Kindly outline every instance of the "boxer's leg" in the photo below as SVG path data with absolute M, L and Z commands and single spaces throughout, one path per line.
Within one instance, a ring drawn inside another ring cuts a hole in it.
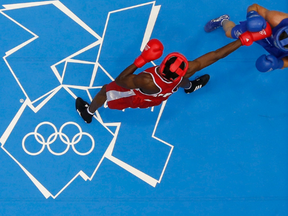
M 108 85 L 104 85 L 101 89 L 96 95 L 92 101 L 89 107 L 88 112 L 93 113 L 104 104 L 107 99 L 106 92 L 106 86 Z
M 104 104 L 107 98 L 106 95 L 106 86 L 108 85 L 104 85 L 101 89 L 96 95 L 89 106 L 89 103 L 88 103 L 81 98 L 79 96 L 76 100 L 76 109 L 79 114 L 84 120 L 87 124 L 91 123 L 92 119 L 93 116 L 95 111 Z

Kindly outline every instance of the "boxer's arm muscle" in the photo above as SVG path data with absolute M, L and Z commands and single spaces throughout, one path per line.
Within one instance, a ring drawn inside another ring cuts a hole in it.
M 239 39 L 237 40 L 232 42 L 223 47 L 218 49 L 215 51 L 210 52 L 192 61 L 189 61 L 189 68 L 185 76 L 183 77 L 187 78 L 191 77 L 193 74 L 202 69 L 210 65 L 223 58 L 227 56 L 231 53 L 238 49 L 242 44 L 240 40 Z
M 257 4 L 252 4 L 247 8 L 247 12 L 254 10 L 255 11 L 267 21 L 269 22 L 272 28 L 278 25 L 283 19 L 288 18 L 288 13 L 281 12 L 279 11 L 269 10 Z
M 132 73 L 134 73 L 137 69 L 137 66 L 136 68 L 135 64 L 131 64 L 131 65 L 126 68 L 126 69 L 121 72 L 115 80 L 116 84 L 124 88 L 131 89 L 138 88 L 135 85 L 133 80 L 136 75 Z

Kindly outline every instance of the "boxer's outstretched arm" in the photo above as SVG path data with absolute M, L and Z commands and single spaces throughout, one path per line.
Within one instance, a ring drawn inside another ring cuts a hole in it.
M 188 78 L 190 77 L 198 71 L 210 65 L 223 58 L 227 56 L 231 53 L 238 49 L 242 44 L 240 40 L 239 39 L 235 41 L 230 43 L 223 47 L 218 49 L 215 51 L 210 52 L 192 61 L 189 61 L 189 67 L 187 72 L 185 76 L 183 77 Z

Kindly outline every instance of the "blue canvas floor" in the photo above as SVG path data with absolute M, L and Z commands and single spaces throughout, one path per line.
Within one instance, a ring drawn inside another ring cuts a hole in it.
M 215 1 L 160 0 L 155 1 L 123 0 L 119 1 L 67 0 L 38 1 L 34 0 L 0 0 L 1 47 L 0 76 L 1 87 L 0 142 L 1 177 L 0 182 L 0 215 L 151 215 L 244 216 L 288 215 L 288 134 L 288 100 L 287 69 L 264 73 L 259 73 L 255 67 L 255 60 L 266 51 L 255 43 L 249 47 L 241 47 L 229 56 L 198 72 L 191 79 L 204 74 L 210 74 L 210 81 L 204 88 L 188 95 L 181 89 L 160 106 L 147 109 L 110 110 L 104 106 L 97 111 L 91 124 L 85 124 L 75 109 L 75 98 L 79 96 L 90 102 L 103 85 L 109 83 L 139 55 L 140 51 L 150 38 L 158 38 L 164 45 L 164 57 L 146 65 L 143 69 L 160 63 L 167 54 L 174 51 L 182 52 L 189 61 L 234 41 L 225 37 L 221 28 L 209 33 L 204 33 L 204 26 L 208 20 L 228 13 L 234 22 L 245 20 L 247 7 L 254 2 L 249 0 Z M 288 2 L 284 0 L 273 1 L 264 0 L 258 3 L 267 8 L 288 13 Z

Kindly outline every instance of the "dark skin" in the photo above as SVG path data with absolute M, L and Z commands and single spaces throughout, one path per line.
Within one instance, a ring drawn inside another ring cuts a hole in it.
M 197 72 L 223 58 L 224 58 L 236 50 L 242 45 L 240 40 L 237 40 L 230 43 L 223 47 L 211 52 L 207 53 L 192 61 L 188 61 L 189 65 L 187 72 L 178 86 L 184 88 L 188 88 L 190 84 L 189 78 Z M 147 73 L 141 73 L 137 75 L 133 73 L 138 69 L 133 63 L 122 72 L 119 75 L 115 80 L 116 84 L 120 86 L 128 89 L 132 89 L 139 88 L 145 93 L 149 94 L 153 94 L 159 92 L 160 90 L 154 83 L 151 75 Z M 104 85 L 98 94 L 94 98 L 90 105 L 89 110 L 92 114 L 100 107 L 104 104 L 107 98 L 106 95 L 106 85 Z

